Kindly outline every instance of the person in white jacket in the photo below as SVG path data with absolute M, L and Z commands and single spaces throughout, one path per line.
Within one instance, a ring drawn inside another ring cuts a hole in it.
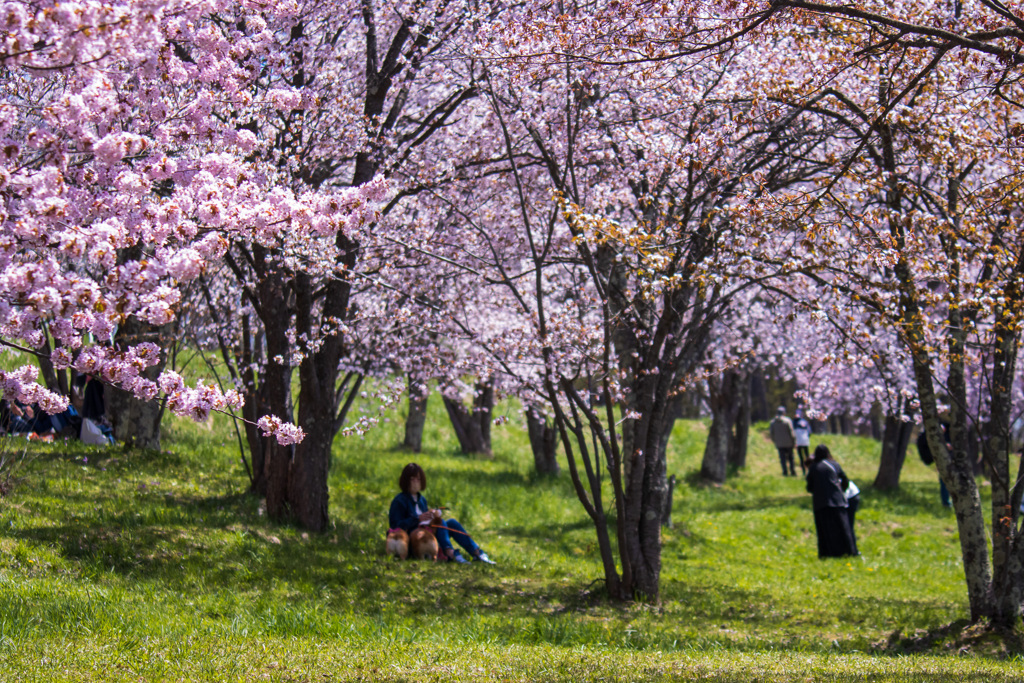
M 806 477 L 807 467 L 809 463 L 809 450 L 811 430 L 811 423 L 803 416 L 802 411 L 797 410 L 793 422 L 793 426 L 797 456 L 801 467 L 802 475 Z

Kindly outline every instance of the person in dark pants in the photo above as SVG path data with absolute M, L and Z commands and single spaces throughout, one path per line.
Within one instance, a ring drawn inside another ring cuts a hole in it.
M 797 456 L 801 467 L 802 476 L 806 477 L 807 469 L 810 459 L 809 451 L 810 441 L 810 437 L 812 430 L 810 422 L 804 417 L 801 410 L 797 410 L 792 423 L 794 432 Z
M 839 465 L 833 458 L 827 446 L 819 445 L 815 450 L 811 465 L 807 476 L 807 491 L 812 494 L 814 516 L 819 558 L 859 555 L 850 526 L 847 497 L 844 492 L 849 484 L 849 480 Z
M 922 428 L 917 439 L 917 446 L 921 460 L 924 464 L 929 465 L 934 464 L 934 457 L 929 446 L 925 430 Z M 947 508 L 951 507 L 951 500 L 949 492 L 940 474 L 939 478 L 940 484 L 940 499 L 943 506 Z M 947 451 L 952 449 L 951 440 L 948 421 L 941 421 L 941 426 Z
M 847 500 L 847 513 L 852 539 L 853 537 L 854 547 L 856 547 L 857 540 L 855 530 L 855 519 L 856 513 L 860 506 L 860 491 L 856 484 L 851 480 L 849 480 L 845 493 Z
M 770 436 L 778 451 L 783 476 L 795 476 L 794 456 L 795 438 L 793 424 L 786 415 L 786 410 L 784 406 L 779 406 L 776 417 L 770 424 Z

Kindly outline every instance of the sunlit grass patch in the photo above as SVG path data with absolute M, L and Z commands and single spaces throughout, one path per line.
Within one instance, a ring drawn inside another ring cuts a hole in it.
M 594 532 L 565 475 L 538 478 L 519 419 L 496 428 L 493 460 L 461 457 L 438 401 L 431 404 L 423 454 L 397 449 L 402 425 L 399 416 L 362 438 L 337 441 L 330 478 L 330 530 L 319 535 L 267 520 L 258 501 L 250 496 L 233 431 L 222 417 L 209 428 L 173 420 L 164 435 L 164 452 L 90 448 L 74 443 L 37 446 L 16 487 L 0 506 L 0 680 L 242 680 L 527 681 L 712 679 L 732 681 L 1019 680 L 1019 634 L 990 634 L 962 622 L 967 608 L 954 519 L 938 505 L 936 473 L 909 454 L 900 491 L 883 495 L 872 488 L 878 445 L 862 438 L 823 436 L 864 494 L 857 527 L 863 557 L 820 561 L 816 556 L 810 501 L 799 478 L 781 478 L 774 450 L 761 429 L 753 430 L 748 465 L 720 488 L 690 486 L 686 477 L 700 467 L 706 424 L 681 421 L 672 437 L 669 472 L 678 475 L 672 528 L 663 530 L 662 596 L 659 605 L 617 605 L 603 599 Z M 382 554 L 386 515 L 402 465 L 417 460 L 428 472 L 430 502 L 448 506 L 499 564 L 495 567 L 393 561 Z

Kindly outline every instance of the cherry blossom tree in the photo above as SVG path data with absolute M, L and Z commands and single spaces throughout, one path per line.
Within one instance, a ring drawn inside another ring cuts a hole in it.
M 547 31 L 517 33 L 517 17 L 506 13 L 473 48 L 484 58 L 481 82 L 487 109 L 476 106 L 463 122 L 466 140 L 501 142 L 500 151 L 480 143 L 466 150 L 458 181 L 422 198 L 402 225 L 406 240 L 423 245 L 436 267 L 467 285 L 420 294 L 436 304 L 453 326 L 490 357 L 489 367 L 529 405 L 543 405 L 558 431 L 573 486 L 595 526 L 608 591 L 613 597 L 658 600 L 660 567 L 660 527 L 668 491 L 665 468 L 665 435 L 671 423 L 670 398 L 687 380 L 701 375 L 712 326 L 747 282 L 722 272 L 753 266 L 739 257 L 746 248 L 773 248 L 772 243 L 731 220 L 730 204 L 757 171 L 771 175 L 794 157 L 789 142 L 742 123 L 744 106 L 733 108 L 724 94 L 732 92 L 731 64 L 605 69 L 592 65 L 567 65 L 552 53 Z M 613 526 L 602 496 L 609 483 L 615 513 Z M 561 30 L 551 40 L 567 37 Z
M 265 494 L 271 517 L 292 517 L 308 529 L 323 530 L 327 524 L 327 475 L 331 445 L 361 389 L 362 377 L 399 364 L 387 337 L 400 337 L 399 297 L 380 291 L 376 283 L 391 266 L 372 243 L 373 226 L 408 194 L 444 174 L 429 161 L 445 153 L 431 140 L 462 103 L 473 96 L 473 70 L 456 67 L 446 45 L 472 14 L 462 2 L 394 3 L 384 6 L 367 2 L 303 3 L 264 15 L 265 48 L 248 84 L 258 99 L 221 108 L 219 114 L 247 145 L 245 161 L 280 188 L 307 199 L 308 220 L 316 229 L 307 233 L 273 232 L 255 240 L 231 236 L 218 277 L 229 276 L 235 284 L 213 286 L 228 297 L 209 302 L 219 313 L 204 318 L 222 327 L 206 336 L 217 341 L 246 397 L 246 417 L 267 413 L 295 422 L 304 439 L 284 447 L 248 428 L 246 435 L 253 464 L 254 489 Z M 353 202 L 352 197 L 385 198 L 389 201 L 374 207 Z M 222 201 L 219 211 L 235 212 L 234 205 Z
M 3 110 L 0 134 L 5 139 L 0 182 L 3 202 L 0 321 L 7 346 L 31 350 L 40 346 L 48 329 L 54 345 L 50 360 L 58 370 L 73 366 L 147 401 L 160 397 L 171 411 L 202 420 L 211 411 L 240 407 L 243 397 L 233 389 L 224 392 L 205 382 L 190 388 L 173 371 L 147 378 L 145 371 L 163 358 L 159 347 L 151 342 L 109 344 L 116 330 L 136 323 L 163 326 L 175 319 L 185 285 L 195 281 L 223 257 L 231 244 L 262 244 L 339 234 L 374 213 L 370 203 L 383 198 L 383 182 L 372 182 L 320 196 L 280 181 L 279 173 L 253 155 L 261 143 L 253 131 L 238 127 L 233 113 L 289 111 L 297 102 L 289 91 L 253 88 L 272 57 L 276 37 L 266 18 L 283 21 L 295 16 L 296 6 L 260 3 L 140 2 L 44 5 L 10 2 L 3 13 Z M 47 411 L 58 412 L 67 399 L 34 384 L 35 369 L 30 366 L 2 376 L 5 397 L 39 403 Z M 301 440 L 301 429 L 272 415 L 258 418 L 264 432 L 285 443 Z
M 572 36 L 530 45 L 524 52 L 536 62 L 547 56 L 563 63 L 623 67 L 644 63 L 652 71 L 703 51 L 708 61 L 733 55 L 744 38 L 754 38 L 753 61 L 774 66 L 761 72 L 764 83 L 746 82 L 755 102 L 798 108 L 830 133 L 810 158 L 829 167 L 820 182 L 789 189 L 785 196 L 753 197 L 744 220 L 757 223 L 767 217 L 795 237 L 782 265 L 806 273 L 840 301 L 834 320 L 854 310 L 852 320 L 875 319 L 875 329 L 892 326 L 913 371 L 916 402 L 943 479 L 953 488 L 972 615 L 1004 623 L 1019 618 L 1021 551 L 1018 511 L 1022 480 L 1010 478 L 1010 428 L 1016 371 L 1019 207 L 1014 190 L 1020 176 L 1014 147 L 1019 131 L 1019 47 L 1021 22 L 1015 10 L 996 2 L 831 5 L 801 0 L 769 3 L 696 3 L 683 8 L 671 4 L 646 14 L 625 3 L 548 22 L 544 17 L 531 20 L 538 37 L 556 25 Z M 968 452 L 972 405 L 993 475 L 992 550 L 987 549 L 984 518 Z M 953 445 L 948 455 L 939 429 L 940 409 L 948 405 Z M 853 356 L 880 352 L 887 344 L 860 343 L 860 351 L 847 350 Z
M 885 41 L 853 62 L 819 62 L 818 69 L 773 85 L 778 88 L 770 97 L 832 122 L 835 169 L 801 200 L 793 196 L 789 219 L 805 236 L 808 245 L 826 256 L 826 268 L 806 269 L 850 311 L 851 320 L 863 320 L 857 310 L 875 322 L 860 323 L 865 361 L 885 357 L 894 368 L 910 362 L 916 400 L 941 477 L 953 492 L 972 618 L 1011 624 L 1020 617 L 1022 552 L 1019 514 L 1014 506 L 1024 486 L 1019 472 L 1012 477 L 1013 385 L 1019 381 L 1016 365 L 1021 242 L 1016 188 L 1021 178 L 1015 133 L 1020 85 L 1000 67 L 964 49 L 943 59 L 957 44 L 916 52 L 897 42 Z M 815 27 L 822 29 L 803 49 L 838 49 L 847 44 L 871 45 L 875 37 L 866 25 L 826 16 L 806 15 L 793 34 L 804 36 Z M 972 432 L 979 432 L 993 484 L 990 548 L 971 455 Z M 873 336 L 871 331 L 886 326 L 902 343 L 900 352 L 886 352 L 883 335 Z M 919 10 L 928 21 L 948 15 L 948 6 L 939 3 Z M 947 450 L 939 425 L 947 408 L 952 448 Z M 775 56 L 784 60 L 791 43 Z

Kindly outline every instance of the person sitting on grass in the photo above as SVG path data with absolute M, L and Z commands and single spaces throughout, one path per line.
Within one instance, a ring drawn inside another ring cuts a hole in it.
M 399 480 L 399 487 L 401 491 L 392 501 L 389 512 L 389 525 L 391 529 L 400 528 L 410 533 L 420 525 L 428 525 L 439 511 L 430 509 L 426 499 L 421 492 L 426 489 L 427 482 L 424 470 L 417 463 L 410 463 L 403 468 Z M 495 564 L 480 548 L 457 520 L 447 519 L 433 529 L 442 553 L 447 560 L 462 564 L 469 562 L 452 545 L 452 534 L 457 543 L 466 551 L 473 560 L 489 564 Z

